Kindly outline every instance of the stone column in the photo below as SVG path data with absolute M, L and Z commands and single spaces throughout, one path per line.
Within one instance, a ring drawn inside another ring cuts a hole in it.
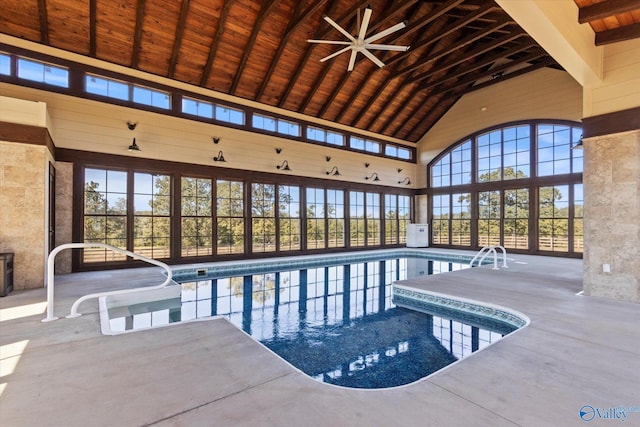
M 584 139 L 584 240 L 584 290 L 586 295 L 605 297 L 628 301 L 640 302 L 640 130 L 626 132 Z

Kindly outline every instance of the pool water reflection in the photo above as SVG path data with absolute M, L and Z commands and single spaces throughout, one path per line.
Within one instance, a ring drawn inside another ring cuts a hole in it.
M 212 316 L 223 316 L 296 367 L 317 380 L 341 386 L 361 388 L 385 388 L 413 382 L 495 341 L 510 331 L 498 331 L 476 324 L 472 325 L 440 316 L 436 313 L 426 314 L 394 306 L 391 300 L 391 282 L 426 274 L 436 274 L 466 268 L 466 264 L 420 258 L 397 258 L 366 262 L 236 276 L 182 281 L 182 297 L 109 309 L 111 330 L 132 330 Z

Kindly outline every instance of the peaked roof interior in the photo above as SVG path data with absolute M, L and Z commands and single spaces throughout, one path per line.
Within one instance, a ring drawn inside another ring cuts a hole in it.
M 544 67 L 561 67 L 492 0 L 448 0 L 444 1 L 250 0 L 2 0 L 3 9 L 8 12 L 0 21 L 0 32 L 17 37 L 247 99 L 416 143 L 452 105 L 465 93 Z M 590 24 L 596 34 L 596 45 L 637 37 L 640 33 L 640 0 L 574 0 L 580 9 L 579 22 Z M 335 45 L 307 43 L 308 39 L 347 40 L 323 18 L 324 14 L 355 36 L 364 9 L 369 4 L 373 10 L 366 36 L 370 36 L 405 20 L 407 27 L 376 41 L 380 43 L 411 46 L 407 52 L 375 50 L 370 51 L 386 65 L 382 69 L 360 53 L 353 71 L 347 72 L 349 53 L 342 54 L 323 62 L 319 60 L 343 48 Z

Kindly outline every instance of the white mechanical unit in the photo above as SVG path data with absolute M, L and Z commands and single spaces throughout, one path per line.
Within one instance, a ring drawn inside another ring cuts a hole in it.
M 407 247 L 428 247 L 429 239 L 428 228 L 428 224 L 407 224 L 407 230 L 406 243 Z

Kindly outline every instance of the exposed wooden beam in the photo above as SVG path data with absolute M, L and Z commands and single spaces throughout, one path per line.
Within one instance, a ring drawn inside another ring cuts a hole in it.
M 204 67 L 200 81 L 200 86 L 205 87 L 213 66 L 213 62 L 220 42 L 221 37 L 224 32 L 225 24 L 227 18 L 231 7 L 236 0 L 226 0 L 222 8 L 213 40 L 209 50 L 206 63 Z
M 131 66 L 133 68 L 137 68 L 139 63 L 139 55 L 141 43 L 143 22 L 144 22 L 146 0 L 138 0 L 137 6 L 134 39 L 132 51 Z
M 305 67 L 313 52 L 313 51 L 310 47 L 305 50 L 305 53 L 302 59 L 299 63 L 284 92 L 279 101 L 278 106 L 281 107 L 283 106 L 290 95 L 298 79 L 302 73 Z M 335 0 L 332 0 L 328 8 L 328 13 L 334 10 L 339 1 Z M 318 30 L 313 39 L 319 38 Z
M 262 6 L 256 21 L 253 25 L 251 34 L 238 67 L 233 81 L 231 85 L 229 93 L 234 94 L 242 76 L 246 64 L 255 44 L 257 37 L 264 22 L 271 12 L 280 1 L 281 0 L 271 0 L 262 2 Z
M 180 50 L 182 38 L 184 34 L 189 7 L 190 0 L 182 0 L 181 10 L 178 22 L 175 33 L 174 41 L 168 72 L 167 74 L 169 78 L 174 78 L 175 70 Z
M 316 12 L 321 7 L 322 7 L 326 0 L 315 1 L 305 12 L 301 13 L 302 6 L 304 5 L 304 2 L 297 2 L 297 5 L 291 20 L 278 46 L 278 49 L 272 59 L 255 98 L 258 102 L 261 99 L 273 73 L 287 45 L 288 41 L 291 36 L 307 18 Z
M 640 9 L 640 0 L 608 0 L 602 2 L 580 7 L 578 21 L 581 24 L 600 19 L 602 19 L 619 14 L 630 12 L 634 10 Z
M 596 33 L 595 40 L 595 45 L 598 46 L 609 44 L 617 42 L 640 38 L 640 23 L 637 23 L 629 25 Z
M 48 20 L 46 4 L 46 0 L 38 0 L 39 27 L 40 29 L 40 42 L 44 44 L 49 44 Z
M 497 22 L 492 25 L 470 35 L 453 43 L 454 49 L 457 50 L 461 49 L 493 33 L 505 26 L 510 24 L 511 20 L 505 19 Z M 433 54 L 426 56 L 425 58 L 414 64 L 398 71 L 390 78 L 395 78 L 409 73 L 415 71 L 429 63 L 430 63 L 451 53 L 452 50 L 449 46 L 439 50 Z M 519 30 L 508 34 L 500 39 L 502 41 L 506 40 L 510 41 L 525 34 L 523 31 Z
M 96 31 L 97 23 L 97 0 L 90 0 L 89 5 L 89 56 L 96 57 L 97 47 L 97 29 Z

